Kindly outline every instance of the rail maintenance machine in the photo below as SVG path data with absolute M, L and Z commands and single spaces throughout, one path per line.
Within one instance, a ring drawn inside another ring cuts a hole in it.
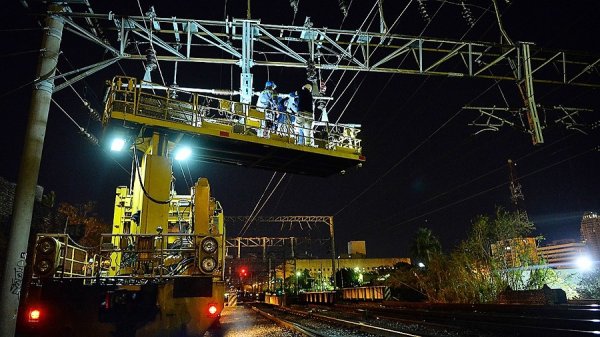
M 357 125 L 316 122 L 309 115 L 311 130 L 302 130 L 290 124 L 291 116 L 287 118 L 288 126 L 265 131 L 265 112 L 246 104 L 174 89 L 159 90 L 159 86 L 128 77 L 116 77 L 110 82 L 103 118 L 104 131 L 103 142 L 115 140 L 112 146 L 131 148 L 133 161 L 130 186 L 117 186 L 111 234 L 103 234 L 98 247 L 91 249 L 79 246 L 65 234 L 38 234 L 33 254 L 33 276 L 28 292 L 24 314 L 25 327 L 22 331 L 24 336 L 110 336 L 129 337 L 202 336 L 210 326 L 216 325 L 224 306 L 225 238 L 226 230 L 221 204 L 212 197 L 208 180 L 200 177 L 187 195 L 178 195 L 174 189 L 172 166 L 175 153 L 188 144 L 201 149 L 203 160 L 311 175 L 324 176 L 340 172 L 363 162 Z

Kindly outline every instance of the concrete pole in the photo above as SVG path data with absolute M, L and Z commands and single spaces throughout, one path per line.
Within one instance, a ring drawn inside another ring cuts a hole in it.
M 24 146 L 16 188 L 13 208 L 11 230 L 8 243 L 6 263 L 3 276 L 0 300 L 0 336 L 7 337 L 14 336 L 16 327 L 21 287 L 23 279 L 36 189 L 52 93 L 55 81 L 46 79 L 54 76 L 59 54 L 59 50 L 64 23 L 61 17 L 54 14 L 63 11 L 63 6 L 50 4 L 48 9 L 51 14 L 46 18 L 46 25 L 42 41 L 40 56 L 38 62 L 37 76 L 40 80 L 35 84 L 32 95 L 28 122 L 25 135 Z
M 335 267 L 336 267 L 335 261 L 336 257 L 335 245 L 334 236 L 334 231 L 333 216 L 329 217 L 329 224 L 331 243 L 331 254 L 332 262 L 333 288 L 337 290 L 336 273 L 337 271 Z
M 271 260 L 271 256 L 269 256 L 268 261 L 268 276 L 269 280 L 268 287 L 269 292 L 271 292 L 273 288 L 272 285 L 272 271 Z

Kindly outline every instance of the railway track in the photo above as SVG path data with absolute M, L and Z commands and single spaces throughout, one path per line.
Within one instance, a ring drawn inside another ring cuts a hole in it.
M 253 310 L 283 326 L 311 337 L 330 337 L 334 336 L 345 337 L 366 337 L 387 336 L 394 337 L 398 336 L 411 337 L 423 337 L 425 336 L 372 325 L 359 321 L 338 318 L 319 314 L 309 311 L 303 311 L 285 308 L 263 305 L 253 307 Z
M 588 336 L 600 334 L 599 306 L 530 306 L 508 305 L 418 305 L 414 307 L 403 305 L 355 304 L 349 305 L 321 306 L 296 306 L 292 309 L 263 305 L 257 306 L 255 310 L 272 319 L 287 323 L 289 328 L 297 327 L 299 332 L 308 336 L 420 336 L 424 337 L 457 336 L 465 337 L 476 336 L 486 337 L 523 336 Z
M 438 327 L 450 330 L 457 330 L 474 331 L 476 335 L 484 334 L 491 336 L 587 336 L 600 334 L 600 324 L 598 307 L 590 306 L 571 306 L 557 307 L 535 306 L 501 305 L 484 305 L 462 306 L 442 305 L 419 307 L 405 307 L 374 305 L 336 305 L 330 312 L 344 312 L 350 315 L 362 315 L 366 319 L 378 318 L 380 320 L 401 322 L 406 324 L 413 323 L 433 328 Z

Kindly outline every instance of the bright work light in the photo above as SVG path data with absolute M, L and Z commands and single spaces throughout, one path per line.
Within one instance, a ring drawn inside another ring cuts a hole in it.
M 579 269 L 583 271 L 588 271 L 592 269 L 593 262 L 592 261 L 589 256 L 581 255 L 583 256 L 579 256 L 576 260 L 576 264 Z
M 176 150 L 175 156 L 175 160 L 184 160 L 190 157 L 190 156 L 192 152 L 191 148 L 186 146 L 187 147 L 182 147 Z
M 122 138 L 115 138 L 112 143 L 111 146 L 111 151 L 119 152 L 120 151 L 124 148 L 125 142 L 126 141 Z

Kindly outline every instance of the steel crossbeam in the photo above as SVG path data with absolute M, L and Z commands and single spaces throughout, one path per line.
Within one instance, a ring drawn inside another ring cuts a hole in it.
M 121 16 L 113 14 L 98 14 L 66 12 L 60 14 L 67 18 L 70 30 L 123 59 L 144 59 L 146 55 L 140 55 L 132 50 L 126 50 L 125 46 L 137 43 L 131 39 L 136 35 L 146 41 L 152 40 L 159 61 L 174 62 L 191 62 L 241 65 L 244 74 L 252 66 L 268 66 L 305 68 L 309 60 L 316 59 L 315 68 L 325 70 L 341 70 L 455 77 L 470 77 L 500 80 L 524 81 L 523 75 L 528 68 L 532 83 L 559 84 L 594 87 L 600 87 L 600 79 L 595 69 L 600 62 L 600 56 L 581 52 L 547 50 L 528 43 L 509 45 L 478 41 L 465 41 L 372 32 L 296 26 L 264 24 L 257 20 L 245 20 L 241 19 L 218 21 L 152 17 L 159 30 L 146 28 L 143 16 Z M 94 30 L 86 22 L 90 20 L 98 22 L 106 36 L 93 38 Z M 529 62 L 523 61 L 524 45 L 529 49 Z M 253 56 L 259 54 L 269 56 L 263 60 L 256 60 Z M 408 52 L 414 54 L 414 58 L 399 58 Z M 515 72 L 511 67 L 511 62 L 518 66 Z M 178 48 L 185 46 L 185 52 L 179 52 Z M 108 36 L 116 36 L 113 42 Z

